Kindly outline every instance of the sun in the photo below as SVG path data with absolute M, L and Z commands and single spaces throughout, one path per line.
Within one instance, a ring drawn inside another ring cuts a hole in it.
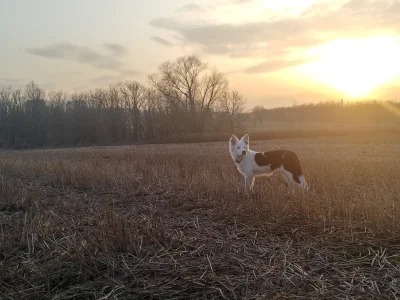
M 318 56 L 318 60 L 303 66 L 303 71 L 312 76 L 315 81 L 324 83 L 331 86 L 348 97 L 353 98 L 358 98 L 368 96 L 372 92 L 388 82 L 392 79 L 400 74 L 400 45 L 398 37 L 386 36 L 365 39 L 346 39 L 336 40 L 314 49 L 312 54 Z

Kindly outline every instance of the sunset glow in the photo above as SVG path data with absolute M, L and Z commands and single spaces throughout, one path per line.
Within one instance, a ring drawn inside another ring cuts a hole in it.
M 0 34 L 4 42 L 0 50 L 2 61 L 0 72 L 0 86 L 23 87 L 32 79 L 48 91 L 62 90 L 72 93 L 108 86 L 121 81 L 137 81 L 148 86 L 148 76 L 156 72 L 160 64 L 188 55 L 195 55 L 207 64 L 226 74 L 231 86 L 240 91 L 248 99 L 249 107 L 256 105 L 271 107 L 344 98 L 354 101 L 367 98 L 392 99 L 397 98 L 400 90 L 400 0 L 280 0 L 216 0 L 125 1 L 119 6 L 108 0 L 97 0 L 95 11 L 91 3 L 74 0 L 60 1 L 43 0 L 42 7 L 31 1 L 20 2 L 8 0 L 5 9 L 0 10 Z M 17 11 L 20 16 L 16 19 L 12 13 Z
M 340 92 L 344 93 L 345 96 L 357 98 L 366 96 L 374 90 L 388 82 L 400 73 L 400 45 L 398 37 L 377 37 L 366 39 L 346 39 L 336 40 L 317 48 L 312 51 L 319 59 L 303 67 L 304 71 L 312 76 L 314 80 L 329 84 Z

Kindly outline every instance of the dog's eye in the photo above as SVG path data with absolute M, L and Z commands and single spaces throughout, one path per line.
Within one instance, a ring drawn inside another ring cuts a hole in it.
M 240 149 L 240 147 L 237 147 L 237 149 Z

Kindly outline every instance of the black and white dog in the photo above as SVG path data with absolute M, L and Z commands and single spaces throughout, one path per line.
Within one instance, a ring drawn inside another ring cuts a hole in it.
M 245 134 L 240 140 L 234 135 L 229 139 L 229 149 L 233 160 L 238 170 L 245 178 L 245 188 L 247 193 L 253 188 L 254 177 L 263 175 L 270 176 L 278 169 L 282 170 L 283 175 L 290 186 L 296 184 L 305 190 L 308 190 L 308 185 L 302 173 L 300 162 L 297 155 L 294 152 L 285 150 L 279 150 L 264 152 L 256 152 L 249 149 L 249 135 Z

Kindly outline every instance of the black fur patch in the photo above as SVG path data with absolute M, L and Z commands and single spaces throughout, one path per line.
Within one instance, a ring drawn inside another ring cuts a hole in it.
M 302 173 L 300 162 L 297 156 L 294 152 L 285 150 L 274 150 L 276 151 L 271 151 L 260 153 L 255 153 L 255 161 L 258 166 L 266 166 L 270 165 L 272 171 L 273 171 L 282 166 L 286 171 L 290 172 L 293 176 L 293 180 L 298 183 L 300 183 L 299 177 L 303 174 Z

